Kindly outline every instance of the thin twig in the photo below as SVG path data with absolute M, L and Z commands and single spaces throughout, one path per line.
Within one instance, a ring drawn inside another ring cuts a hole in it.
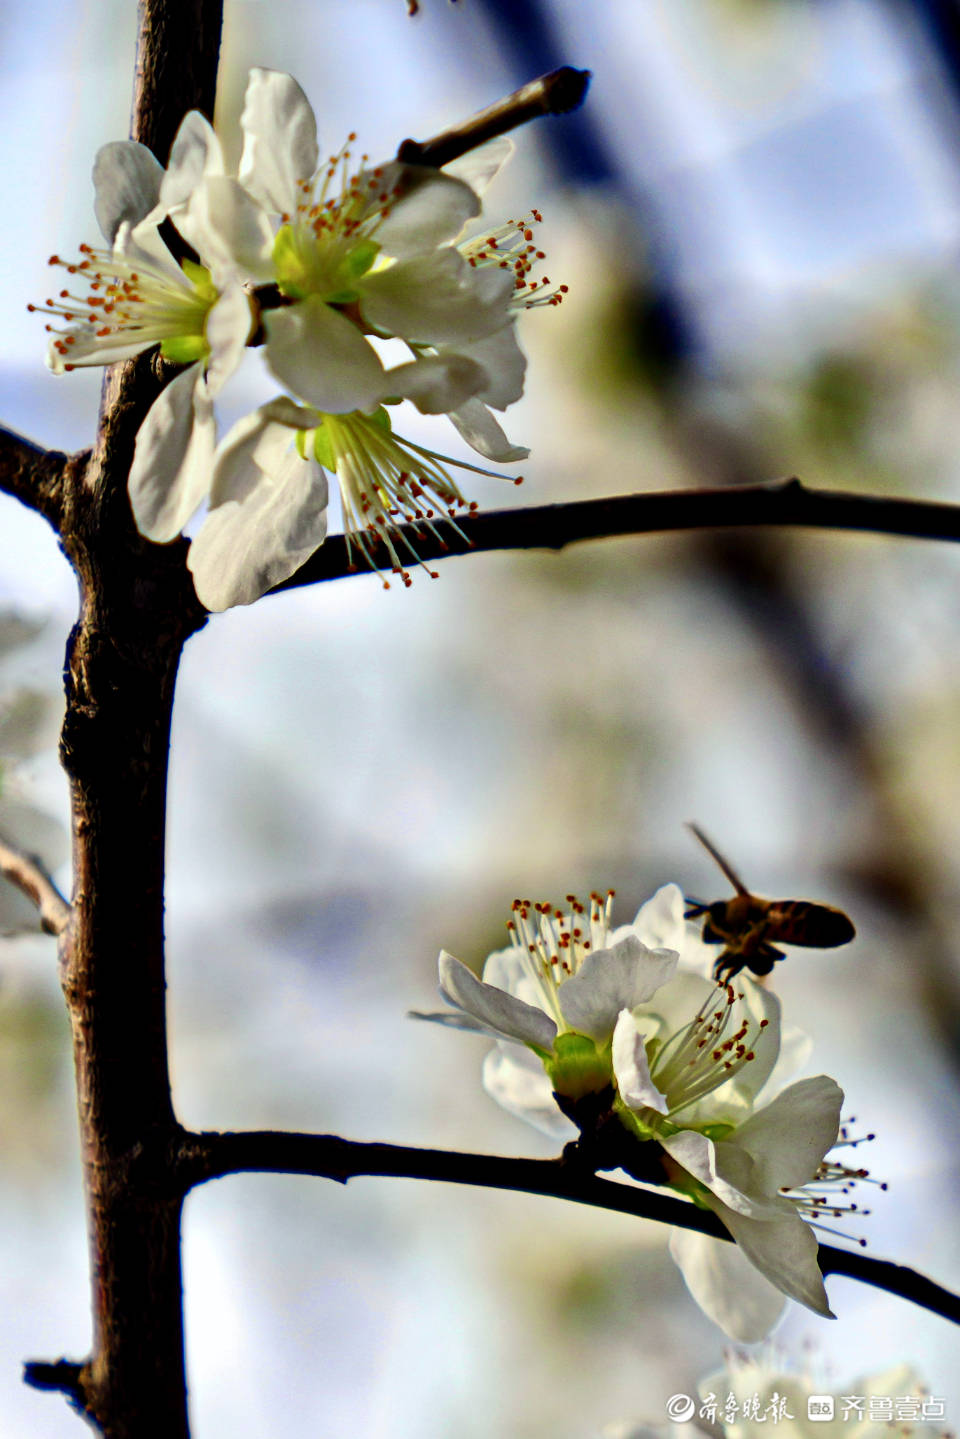
M 81 1377 L 83 1366 L 80 1362 L 61 1359 L 57 1361 L 27 1360 L 23 1366 L 23 1382 L 34 1389 L 62 1392 L 71 1402 L 75 1408 L 82 1409 L 82 1386 Z
M 478 513 L 456 520 L 462 536 L 449 526 L 438 525 L 437 533 L 412 525 L 399 526 L 397 548 L 402 554 L 408 544 L 423 562 L 496 550 L 529 549 L 560 549 L 579 541 L 672 531 L 773 526 L 862 531 L 925 539 L 960 541 L 960 505 L 808 488 L 795 478 L 765 484 L 691 490 L 648 492 L 534 507 Z M 293 575 L 269 593 L 366 572 L 351 562 L 344 536 L 332 537 Z M 385 548 L 371 536 L 366 539 L 373 556 L 387 570 L 390 562 Z
M 345 1183 L 357 1175 L 417 1178 L 544 1195 L 667 1223 L 729 1241 L 731 1237 L 713 1213 L 662 1192 L 602 1179 L 565 1160 L 534 1160 L 344 1140 L 338 1136 L 266 1131 L 184 1134 L 180 1162 L 185 1188 L 237 1172 L 267 1172 L 312 1175 Z M 960 1324 L 960 1298 L 911 1268 L 821 1244 L 818 1258 L 823 1273 L 845 1275 L 889 1292 Z
M 70 921 L 72 909 L 38 858 L 24 853 L 0 839 L 0 873 L 13 884 L 36 905 L 40 916 L 41 926 L 46 933 L 57 936 L 62 933 Z
M 543 75 L 461 123 L 425 141 L 404 140 L 397 151 L 397 159 L 407 163 L 440 167 L 488 141 L 538 117 L 562 115 L 575 109 L 582 103 L 591 79 L 591 72 L 570 67 L 563 67 Z
M 68 462 L 67 455 L 54 451 L 46 451 L 14 432 L 0 426 L 0 491 L 8 494 L 45 516 L 54 527 L 58 528 L 61 515 L 64 470 Z

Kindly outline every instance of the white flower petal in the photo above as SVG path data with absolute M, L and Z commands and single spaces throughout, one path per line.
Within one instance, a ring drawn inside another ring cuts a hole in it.
M 505 1109 L 549 1136 L 565 1142 L 577 1136 L 576 1126 L 558 1109 L 550 1082 L 539 1060 L 528 1049 L 499 1045 L 488 1053 L 483 1064 L 482 1080 L 486 1093 Z
M 738 1128 L 735 1135 L 735 1144 L 752 1156 L 765 1191 L 771 1194 L 781 1188 L 799 1187 L 812 1178 L 824 1156 L 837 1139 L 843 1093 L 833 1079 L 822 1075 L 794 1083 L 763 1108 L 757 1111 Z
M 457 250 L 448 248 L 403 260 L 382 270 L 374 270 L 363 278 L 360 306 L 366 321 L 384 332 L 415 342 L 431 344 L 456 344 L 477 340 L 502 328 L 509 318 L 508 302 L 513 292 L 512 272 L 470 267 Z
M 247 293 L 241 284 L 232 283 L 225 286 L 207 316 L 204 333 L 211 351 L 206 362 L 205 376 L 207 391 L 211 397 L 215 397 L 240 364 L 252 328 L 253 318 Z
M 413 1010 L 408 1012 L 406 1017 L 488 1037 L 498 1039 L 497 1032 L 473 1017 L 461 1011 L 425 1012 Z
M 484 982 L 507 992 L 537 1008 L 544 1008 L 545 990 L 534 977 L 528 957 L 514 945 L 490 954 L 485 961 L 482 974 Z
M 273 279 L 272 253 L 273 231 L 267 214 L 233 178 L 216 176 L 206 180 L 194 189 L 185 208 L 177 218 L 177 228 L 210 270 L 216 281 L 236 273 L 246 280 L 265 283 Z
M 440 356 L 428 356 L 397 367 L 385 373 L 383 384 L 390 387 L 390 397 L 410 399 L 423 414 L 445 414 L 474 394 L 486 381 L 485 371 L 476 361 L 461 354 L 447 354 Z
M 516 340 L 515 327 L 512 321 L 491 335 L 456 347 L 457 353 L 481 364 L 487 375 L 484 384 L 476 390 L 477 399 L 502 411 L 522 397 L 526 360 Z M 448 353 L 443 348 L 441 354 Z
M 533 1043 L 546 1050 L 551 1049 L 556 1035 L 556 1025 L 544 1012 L 480 980 L 461 962 L 443 950 L 439 962 L 440 986 L 442 995 L 448 1002 L 474 1016 L 500 1035 L 527 1043 Z
M 217 611 L 252 602 L 294 572 L 324 542 L 327 525 L 328 484 L 324 470 L 312 459 L 303 460 L 291 444 L 287 433 L 287 450 L 269 477 L 265 474 L 243 501 L 228 500 L 211 509 L 190 549 L 188 560 L 199 599 L 210 610 Z
M 749 1112 L 756 1104 L 756 1095 L 767 1086 L 778 1061 L 781 1033 L 781 1006 L 777 996 L 748 976 L 741 975 L 736 977 L 740 1010 L 750 1022 L 750 1043 L 754 1058 L 740 1070 L 735 1077 L 716 1091 L 713 1101 L 722 1108 L 730 1107 L 729 1118 L 733 1121 L 745 1110 Z
M 179 127 L 171 148 L 167 169 L 160 188 L 160 206 L 168 214 L 186 204 L 195 190 L 205 178 L 224 174 L 224 161 L 220 142 L 210 122 L 197 110 L 186 113 Z
M 515 149 L 513 141 L 507 136 L 500 136 L 486 142 L 477 148 L 443 166 L 443 173 L 453 176 L 468 185 L 477 195 L 481 195 L 512 156 Z
M 818 1241 L 811 1227 L 793 1210 L 774 1220 L 753 1218 L 730 1210 L 717 1199 L 711 1205 L 748 1260 L 779 1290 L 823 1317 L 835 1317 L 830 1309 L 817 1260 Z
M 688 1288 L 701 1309 L 730 1337 L 742 1343 L 759 1342 L 776 1326 L 785 1308 L 784 1295 L 758 1272 L 736 1245 L 688 1229 L 672 1229 L 669 1244 L 671 1254 L 681 1271 Z
M 400 260 L 432 251 L 456 238 L 467 221 L 480 213 L 481 205 L 476 195 L 463 181 L 429 167 L 390 162 L 378 168 L 376 192 L 397 188 L 399 194 L 373 236 L 385 254 Z M 360 176 L 360 189 L 364 187 L 366 175 Z
M 272 211 L 289 216 L 295 215 L 299 196 L 297 182 L 310 179 L 317 167 L 319 151 L 314 113 L 301 87 L 289 74 L 254 67 L 250 72 L 240 124 L 244 135 L 244 144 L 238 172 L 239 181 L 250 194 Z
M 668 1108 L 665 1098 L 654 1084 L 650 1074 L 644 1037 L 630 1011 L 625 1009 L 618 1017 L 613 1035 L 612 1052 L 612 1065 L 620 1096 L 631 1109 L 649 1108 L 666 1115 Z
M 754 1094 L 754 1104 L 758 1107 L 767 1103 L 781 1091 L 799 1070 L 806 1066 L 813 1049 L 813 1039 L 797 1027 L 791 1026 L 785 1029 L 780 1025 L 780 1051 L 769 1077 L 759 1092 Z
M 681 952 L 686 932 L 684 913 L 686 902 L 680 887 L 672 883 L 661 886 L 650 899 L 643 904 L 637 914 L 633 924 L 643 942 L 654 947 L 671 948 Z
M 696 1130 L 688 1129 L 672 1135 L 661 1136 L 661 1142 L 672 1158 L 731 1210 L 759 1219 L 772 1220 L 794 1212 L 787 1202 L 765 1190 L 751 1156 L 737 1146 L 735 1140 L 715 1142 Z
M 216 436 L 213 408 L 198 363 L 179 374 L 159 395 L 138 432 L 128 485 L 131 504 L 139 532 L 160 544 L 174 539 L 200 504 L 211 483 Z
M 502 463 L 512 463 L 526 458 L 530 453 L 529 448 L 511 444 L 500 425 L 483 403 L 476 399 L 470 399 L 449 413 L 448 417 L 467 444 L 484 457 Z
M 121 222 L 114 240 L 114 253 L 122 256 L 131 265 L 148 266 L 176 285 L 188 291 L 190 285 L 183 271 L 174 259 L 166 244 L 160 235 L 156 222 L 148 218 L 133 226 L 127 221 Z
M 63 374 L 67 363 L 73 368 L 106 365 L 134 357 L 145 349 L 142 339 L 136 342 L 124 341 L 120 333 L 116 338 L 116 343 L 106 344 L 97 338 L 92 330 L 85 332 L 79 328 L 73 331 L 74 339 L 67 357 L 51 342 L 45 358 L 47 366 L 54 374 Z
M 317 297 L 311 296 L 297 304 L 269 312 L 263 317 L 268 338 L 266 357 L 270 369 L 286 387 L 318 409 L 330 413 L 344 413 L 355 410 L 366 411 L 378 403 L 385 390 L 385 372 L 377 355 L 356 326 Z
M 313 428 L 318 420 L 315 412 L 297 406 L 285 397 L 280 397 L 237 421 L 217 448 L 210 491 L 210 506 L 215 508 L 229 501 L 243 501 L 266 478 L 278 484 L 294 440 L 292 430 Z
M 647 949 L 634 935 L 629 935 L 612 947 L 587 955 L 578 972 L 564 982 L 559 991 L 560 1006 L 567 1024 L 576 1031 L 602 1041 L 610 1038 L 621 1010 L 633 1008 L 647 1001 L 675 972 L 678 956 L 672 951 Z
M 102 233 L 112 245 L 120 225 L 126 221 L 132 228 L 157 206 L 164 172 L 162 167 L 148 148 L 138 142 L 121 141 L 107 144 L 98 150 L 93 167 L 93 178 L 95 189 L 95 214 Z

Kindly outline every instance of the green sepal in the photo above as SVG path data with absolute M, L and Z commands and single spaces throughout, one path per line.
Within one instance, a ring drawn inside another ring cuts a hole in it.
M 295 232 L 291 224 L 281 225 L 274 239 L 272 256 L 278 287 L 284 295 L 296 299 L 303 299 L 310 293 Z
M 328 250 L 323 243 L 311 242 L 310 236 L 304 237 L 292 224 L 282 225 L 274 239 L 272 256 L 278 287 L 285 296 L 298 300 L 314 294 L 330 305 L 345 305 L 355 303 L 361 296 L 355 284 L 375 263 L 381 247 L 372 239 L 361 239 L 345 248 L 343 242 L 332 241 Z
M 699 1132 L 712 1141 L 717 1142 L 725 1140 L 734 1132 L 735 1126 L 729 1123 L 716 1122 L 697 1126 Z
M 200 334 L 167 337 L 160 343 L 160 352 L 164 359 L 172 363 L 181 364 L 191 364 L 209 355 L 209 347 L 204 336 Z
M 313 448 L 314 456 L 318 463 L 331 473 L 336 473 L 336 455 L 327 426 L 322 421 L 313 432 Z
M 303 461 L 307 459 L 307 430 L 300 429 L 295 432 L 295 446 L 300 457 Z
M 675 1176 L 667 1180 L 667 1187 L 691 1200 L 699 1208 L 710 1211 L 713 1207 L 709 1200 L 709 1191 L 702 1183 L 690 1176 L 686 1182 L 677 1182 Z
M 209 270 L 197 262 L 185 258 L 180 262 L 182 270 L 191 283 L 198 296 L 212 305 L 218 297 L 218 291 L 212 280 Z
M 612 1073 L 609 1061 L 600 1054 L 594 1041 L 589 1037 L 573 1032 L 559 1033 L 554 1042 L 553 1054 L 545 1061 L 544 1066 L 553 1088 L 557 1094 L 573 1099 L 608 1088 L 612 1082 Z
M 645 1123 L 635 1111 L 629 1108 L 618 1093 L 614 1102 L 613 1109 L 624 1128 L 639 1140 L 646 1141 L 659 1138 L 659 1133 L 649 1125 Z
M 345 279 L 356 280 L 369 271 L 373 265 L 380 251 L 380 245 L 371 239 L 366 238 L 353 245 L 346 255 L 339 268 Z

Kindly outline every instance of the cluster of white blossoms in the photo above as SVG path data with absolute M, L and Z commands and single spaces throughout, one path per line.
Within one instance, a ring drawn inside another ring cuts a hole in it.
M 593 1122 L 599 1101 L 648 1156 L 656 1155 L 658 1179 L 718 1216 L 736 1244 L 684 1229 L 674 1229 L 670 1248 L 692 1294 L 708 1315 L 734 1338 L 751 1343 L 770 1333 L 790 1296 L 820 1315 L 831 1316 L 817 1260 L 817 1240 L 810 1223 L 850 1209 L 845 1192 L 866 1173 L 825 1159 L 834 1145 L 852 1143 L 839 1125 L 843 1093 L 832 1079 L 822 1075 L 782 1085 L 805 1060 L 809 1045 L 799 1033 L 783 1033 L 778 999 L 746 974 L 723 986 L 706 979 L 714 955 L 684 918 L 685 901 L 677 886 L 667 885 L 642 907 L 632 924 L 611 927 L 611 896 L 592 896 L 588 907 L 568 896 L 566 909 L 516 900 L 509 947 L 488 956 L 481 979 L 446 951 L 439 956 L 440 991 L 451 1010 L 417 1017 L 494 1036 L 498 1043 L 484 1061 L 483 1085 L 502 1106 L 558 1138 L 575 1138 L 580 1115 Z
M 188 113 L 178 130 L 165 172 L 149 150 L 132 141 L 102 147 L 94 167 L 97 219 L 109 245 L 103 251 L 84 246 L 75 263 L 52 257 L 72 282 L 38 309 L 54 317 L 48 363 L 57 372 L 125 359 L 156 345 L 166 360 L 186 366 L 163 390 L 140 429 L 128 486 L 139 532 L 158 543 L 175 539 L 205 500 L 210 508 L 191 547 L 189 562 L 201 600 L 213 611 L 252 601 L 294 572 L 326 537 L 329 471 L 340 485 L 348 544 L 371 564 L 381 543 L 394 570 L 408 583 L 406 565 L 418 557 L 397 531 L 404 521 L 434 533 L 467 507 L 449 466 L 495 473 L 448 459 L 394 434 L 386 406 L 409 400 L 425 415 L 447 415 L 466 442 L 487 459 L 513 463 L 529 452 L 510 443 L 490 409 L 504 410 L 522 394 L 525 361 L 515 338 L 515 315 L 525 307 L 559 303 L 562 294 L 531 274 L 539 253 L 530 228 L 538 216 L 466 240 L 463 232 L 481 211 L 479 194 L 511 149 L 506 140 L 440 170 L 395 162 L 373 167 L 352 158 L 353 135 L 337 156 L 321 160 L 314 113 L 296 80 L 284 73 L 252 69 L 241 119 L 242 151 L 236 173 L 229 172 L 218 135 L 199 112 Z M 251 342 L 262 344 L 266 365 L 284 392 L 237 423 L 218 444 L 214 404 Z M 402 340 L 405 359 L 389 368 L 375 342 Z M 163 237 L 170 225 L 195 258 L 174 255 Z

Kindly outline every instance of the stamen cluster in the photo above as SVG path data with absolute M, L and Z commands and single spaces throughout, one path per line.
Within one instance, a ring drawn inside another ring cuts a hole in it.
M 511 220 L 499 227 L 461 243 L 459 249 L 472 267 L 492 266 L 513 271 L 515 291 L 512 303 L 515 307 L 529 309 L 542 305 L 558 306 L 569 291 L 568 285 L 564 284 L 551 288 L 549 277 L 530 278 L 535 267 L 546 260 L 546 253 L 534 244 L 534 225 L 543 223 L 543 215 L 539 210 L 533 209 L 521 220 Z
M 768 1019 L 762 1018 L 753 1026 L 745 1013 L 732 1033 L 725 1033 L 735 1019 L 735 1011 L 745 995 L 735 992 L 731 984 L 726 984 L 718 997 L 715 991 L 704 1002 L 690 1023 L 670 1036 L 657 1053 L 651 1066 L 651 1077 L 667 1102 L 671 1119 L 684 1109 L 700 1100 L 731 1078 L 756 1057 L 754 1046 L 758 1034 L 768 1026 Z
M 119 357 L 114 352 L 119 344 L 129 354 L 171 340 L 194 339 L 195 359 L 205 352 L 204 323 L 216 296 L 205 270 L 195 265 L 193 278 L 181 270 L 153 268 L 140 256 L 135 264 L 122 254 L 80 244 L 80 260 L 70 262 L 52 254 L 48 263 L 87 283 L 87 294 L 78 294 L 65 287 L 42 305 L 28 304 L 29 312 L 51 315 L 71 328 L 62 329 L 48 323 L 44 329 L 54 337 L 51 342 L 51 362 L 56 369 L 67 373 L 81 364 L 102 364 Z
M 577 973 L 589 953 L 606 948 L 610 934 L 612 910 L 615 891 L 610 890 L 604 895 L 592 891 L 587 908 L 572 893 L 566 896 L 569 912 L 553 907 L 551 903 L 517 899 L 512 904 L 513 918 L 506 923 L 512 942 L 525 957 L 529 971 L 549 1001 L 550 1012 L 557 1013 L 556 990 L 563 981 Z
M 408 536 L 397 529 L 402 523 L 433 536 L 442 546 L 446 543 L 437 525 L 442 521 L 464 539 L 456 518 L 475 513 L 479 506 L 463 496 L 447 466 L 452 465 L 479 473 L 491 474 L 477 466 L 449 459 L 392 433 L 387 424 L 374 417 L 354 413 L 345 415 L 325 415 L 314 437 L 314 452 L 318 461 L 337 475 L 341 492 L 345 535 L 351 559 L 354 545 L 371 568 L 377 568 L 375 549 L 381 543 L 390 555 L 391 568 L 406 588 L 413 582 L 397 547 L 403 544 L 414 562 L 432 578 L 439 577 L 422 562 Z
M 863 1236 L 851 1236 L 844 1231 L 839 1231 L 823 1223 L 823 1219 L 843 1219 L 850 1215 L 867 1216 L 871 1211 L 848 1197 L 855 1192 L 858 1184 L 867 1183 L 875 1185 L 884 1193 L 888 1188 L 887 1182 L 874 1179 L 867 1168 L 847 1166 L 830 1155 L 824 1157 L 812 1179 L 799 1190 L 785 1189 L 781 1191 L 794 1204 L 798 1211 L 815 1229 L 849 1239 L 853 1237 L 861 1247 L 866 1247 L 867 1241 Z M 849 1126 L 856 1122 L 852 1118 L 841 1125 L 834 1150 L 844 1147 L 854 1148 L 875 1138 L 874 1134 L 852 1137 Z

